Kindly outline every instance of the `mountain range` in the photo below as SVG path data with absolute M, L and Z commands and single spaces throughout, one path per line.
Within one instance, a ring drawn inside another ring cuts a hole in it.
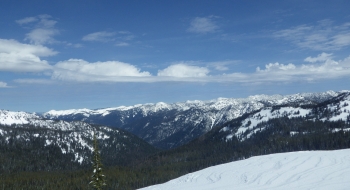
M 229 98 L 220 98 L 208 101 L 201 101 L 197 100 L 168 104 L 161 102 L 154 104 L 140 104 L 127 107 L 123 106 L 114 108 L 98 109 L 94 110 L 86 109 L 61 110 L 61 111 L 52 110 L 43 114 L 43 118 L 71 121 L 83 121 L 89 123 L 100 124 L 126 130 L 138 136 L 152 145 L 162 149 L 169 149 L 177 147 L 187 143 L 211 130 L 215 126 L 220 125 L 248 113 L 264 108 L 275 106 L 287 105 L 294 106 L 317 104 L 347 92 L 347 91 L 334 92 L 333 90 L 321 93 L 303 93 L 283 96 L 281 95 L 274 95 L 270 96 L 264 95 L 257 95 L 239 99 Z

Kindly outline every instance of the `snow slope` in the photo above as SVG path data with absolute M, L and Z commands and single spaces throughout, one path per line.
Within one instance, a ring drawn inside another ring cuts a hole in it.
M 253 157 L 245 160 L 228 163 L 208 168 L 192 173 L 183 176 L 165 183 L 144 188 L 142 190 L 208 190 L 229 190 L 233 189 L 238 190 L 277 190 L 295 189 L 302 190 L 306 189 L 329 190 L 344 190 L 350 188 L 350 149 L 327 151 L 308 151 L 284 153 Z

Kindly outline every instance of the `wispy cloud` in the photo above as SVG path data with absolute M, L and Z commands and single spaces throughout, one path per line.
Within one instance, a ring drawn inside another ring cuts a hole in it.
M 121 47 L 125 46 L 129 46 L 131 44 L 124 42 L 118 42 L 120 43 L 116 43 L 115 45 Z
M 54 82 L 53 80 L 45 79 L 35 79 L 27 78 L 25 79 L 15 79 L 14 82 L 24 84 L 53 84 Z
M 187 30 L 188 32 L 199 33 L 203 34 L 208 33 L 216 32 L 218 28 L 219 28 L 215 22 L 215 16 L 211 16 L 207 17 L 197 17 L 191 20 L 189 28 Z
M 332 50 L 337 50 L 350 45 L 350 23 L 345 23 L 341 25 L 334 25 L 331 20 L 323 20 L 314 25 L 301 25 L 287 29 L 282 30 L 274 32 L 273 35 L 276 38 L 284 39 L 289 41 L 301 48 L 305 48 L 315 50 L 325 51 Z
M 54 36 L 58 34 L 59 34 L 59 29 L 58 31 L 55 27 L 57 21 L 53 20 L 51 16 L 49 15 L 37 15 L 39 16 L 32 17 L 28 17 L 18 20 L 15 22 L 30 29 L 30 32 L 26 34 L 25 40 L 28 41 L 33 44 L 40 45 L 52 43 L 56 42 L 56 40 L 52 37 Z
M 51 67 L 46 60 L 42 60 L 41 57 L 53 56 L 58 53 L 53 50 L 48 48 L 41 45 L 28 44 L 24 44 L 14 40 L 0 39 L 0 71 L 23 72 L 40 72 L 51 69 Z
M 89 34 L 84 36 L 82 39 L 84 41 L 89 41 L 106 42 L 113 41 L 115 40 L 114 36 L 117 34 L 115 32 L 99 31 L 101 32 L 97 32 L 91 33 Z
M 0 88 L 7 88 L 8 87 L 7 84 L 8 83 L 2 82 L 0 80 Z
M 36 17 L 27 17 L 22 19 L 16 20 L 16 24 L 17 23 L 21 25 L 30 23 L 38 21 L 38 18 Z
M 135 34 L 134 36 L 131 32 L 127 31 L 119 31 L 118 34 L 118 38 L 119 40 L 128 41 L 133 40 L 135 38 Z
M 225 61 L 222 61 L 210 62 L 206 64 L 210 67 L 213 67 L 215 70 L 220 71 L 226 71 L 230 69 L 230 65 L 231 66 L 238 63 L 240 61 L 236 60 L 229 60 Z
M 96 32 L 85 35 L 82 39 L 83 41 L 98 42 L 104 42 L 102 43 L 110 42 L 114 42 L 115 44 L 115 46 L 121 47 L 130 46 L 130 42 L 136 37 L 133 34 L 127 31 L 112 32 L 104 31 L 98 31 L 100 32 Z
M 63 43 L 70 47 L 79 48 L 83 47 L 83 45 L 78 43 L 76 44 L 68 42 L 61 42 Z

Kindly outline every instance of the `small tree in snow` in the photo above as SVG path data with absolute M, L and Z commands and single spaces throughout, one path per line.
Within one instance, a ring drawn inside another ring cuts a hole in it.
M 93 167 L 93 175 L 91 176 L 91 180 L 90 184 L 97 190 L 101 190 L 103 186 L 107 185 L 106 184 L 105 181 L 105 177 L 102 172 L 102 165 L 99 151 L 98 147 L 98 143 L 95 132 L 94 134 L 93 141 L 93 157 L 92 161 Z

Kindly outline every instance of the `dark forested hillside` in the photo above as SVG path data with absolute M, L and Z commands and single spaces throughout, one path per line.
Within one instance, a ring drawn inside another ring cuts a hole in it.
M 92 139 L 91 137 L 94 132 L 97 134 L 103 158 L 103 164 L 107 166 L 120 165 L 126 165 L 147 155 L 154 153 L 156 149 L 137 137 L 129 133 L 124 131 L 101 126 L 84 126 L 79 129 L 67 130 L 63 130 L 40 127 L 28 124 L 24 125 L 17 124 L 10 126 L 0 125 L 0 164 L 1 162 L 0 173 L 13 173 L 27 171 L 27 172 L 36 171 L 51 171 L 85 169 L 91 167 Z

